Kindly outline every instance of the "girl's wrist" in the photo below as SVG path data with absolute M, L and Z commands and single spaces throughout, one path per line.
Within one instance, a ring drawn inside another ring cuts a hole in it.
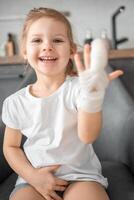
M 79 84 L 80 90 L 77 107 L 86 112 L 92 113 L 99 112 L 102 110 L 102 107 L 105 94 L 105 91 L 107 87 L 109 82 L 106 72 L 103 70 L 102 69 L 99 73 L 93 72 L 91 72 L 90 69 L 88 69 L 79 74 Z
M 37 169 L 32 166 L 31 166 L 29 170 L 27 172 L 26 178 L 25 178 L 28 183 L 32 185 L 33 185 L 34 178 L 35 180 L 36 178 L 35 177 Z
M 81 93 L 81 94 L 78 100 L 77 108 L 82 110 L 86 112 L 93 113 L 100 112 L 102 109 L 102 107 L 104 99 L 105 94 L 105 90 L 101 91 L 95 91 L 91 93 L 83 93 L 85 92 Z

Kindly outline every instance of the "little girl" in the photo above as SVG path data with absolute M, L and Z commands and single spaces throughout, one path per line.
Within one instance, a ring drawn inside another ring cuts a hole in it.
M 9 164 L 18 175 L 18 177 L 15 188 L 10 196 L 10 200 L 104 200 L 109 199 L 105 190 L 108 184 L 106 179 L 101 173 L 101 165 L 93 149 L 92 144 L 97 138 L 101 129 L 102 119 L 102 105 L 106 88 L 109 80 L 112 80 L 123 73 L 120 71 L 116 71 L 107 76 L 103 69 L 107 63 L 107 52 L 103 45 L 100 44 L 102 58 L 98 57 L 90 56 L 90 48 L 87 44 L 84 48 L 84 64 L 82 63 L 79 55 L 76 51 L 76 46 L 73 40 L 72 31 L 69 21 L 60 13 L 54 9 L 42 8 L 38 8 L 30 11 L 26 18 L 22 32 L 21 43 L 21 51 L 24 57 L 36 73 L 37 78 L 36 82 L 18 91 L 10 96 L 4 101 L 3 106 L 2 119 L 6 125 L 4 141 L 4 154 Z M 78 71 L 78 76 L 70 76 L 73 72 L 72 63 L 73 57 Z M 20 146 L 23 135 L 27 137 L 22 150 Z M 91 54 L 94 54 L 92 47 L 91 48 Z M 100 66 L 99 72 L 96 68 Z M 94 52 L 97 47 L 94 46 Z

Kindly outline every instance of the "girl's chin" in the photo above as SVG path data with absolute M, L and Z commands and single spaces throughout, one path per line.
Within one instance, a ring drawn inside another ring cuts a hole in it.
M 64 69 L 62 69 L 62 68 L 59 64 L 58 66 L 56 62 L 47 62 L 45 63 L 39 63 L 38 68 L 40 70 L 43 72 L 50 73 L 55 73 L 59 71 L 64 71 Z
M 45 76 L 55 76 L 61 74 L 63 74 L 64 76 L 65 72 L 63 71 L 59 70 L 58 71 L 56 67 L 56 69 L 52 68 L 54 69 L 50 68 L 52 69 L 48 68 L 50 69 L 46 68 L 43 68 L 45 69 L 39 68 L 41 69 L 36 70 L 36 73 L 41 74 Z
M 40 70 L 49 71 L 54 70 L 56 68 L 56 64 L 52 62 L 51 63 L 49 62 L 44 63 L 40 62 L 38 65 L 38 68 L 42 69 Z
M 52 75 L 56 73 L 55 70 L 44 70 L 41 69 L 37 70 L 38 72 L 44 75 Z

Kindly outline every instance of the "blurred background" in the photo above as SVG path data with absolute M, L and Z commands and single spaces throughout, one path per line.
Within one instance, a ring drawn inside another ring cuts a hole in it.
M 29 10 L 35 7 L 49 7 L 57 9 L 63 12 L 68 12 L 69 14 L 68 18 L 72 24 L 74 35 L 75 41 L 82 46 L 85 40 L 87 33 L 89 37 L 97 38 L 95 37 L 107 36 L 112 46 L 113 34 L 113 15 L 115 14 L 116 20 L 115 18 L 116 28 L 116 37 L 120 39 L 124 38 L 128 39 L 124 41 L 118 45 L 118 49 L 126 49 L 134 48 L 134 27 L 133 23 L 134 15 L 134 0 L 113 0 L 115 1 L 107 0 L 37 0 L 12 0 L 14 1 L 8 0 L 0 0 L 0 42 L 1 48 L 6 42 L 8 38 L 8 33 L 12 33 L 14 36 L 17 52 L 18 50 L 18 38 L 22 27 L 23 21 L 25 17 Z M 115 13 L 121 6 L 125 6 L 123 12 Z

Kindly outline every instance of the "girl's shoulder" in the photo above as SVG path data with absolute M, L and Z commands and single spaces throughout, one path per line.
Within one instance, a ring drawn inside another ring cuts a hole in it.
M 21 98 L 25 97 L 26 93 L 26 89 L 28 87 L 26 87 L 24 88 L 23 88 L 15 92 L 7 97 L 6 98 L 4 101 L 9 102 L 15 101 L 20 98 L 23 97 Z
M 64 91 L 65 95 L 72 95 L 75 96 L 73 95 L 79 93 L 79 83 L 78 76 L 68 76 L 66 82 L 66 86 Z
M 19 120 L 21 113 L 22 108 L 21 110 L 20 108 L 22 104 L 22 102 L 25 98 L 24 99 L 26 88 L 22 88 L 24 89 L 21 89 L 14 93 L 9 96 L 4 100 L 2 108 L 2 120 L 4 123 L 5 124 L 9 127 L 13 128 L 18 129 L 20 128 L 20 124 Z

